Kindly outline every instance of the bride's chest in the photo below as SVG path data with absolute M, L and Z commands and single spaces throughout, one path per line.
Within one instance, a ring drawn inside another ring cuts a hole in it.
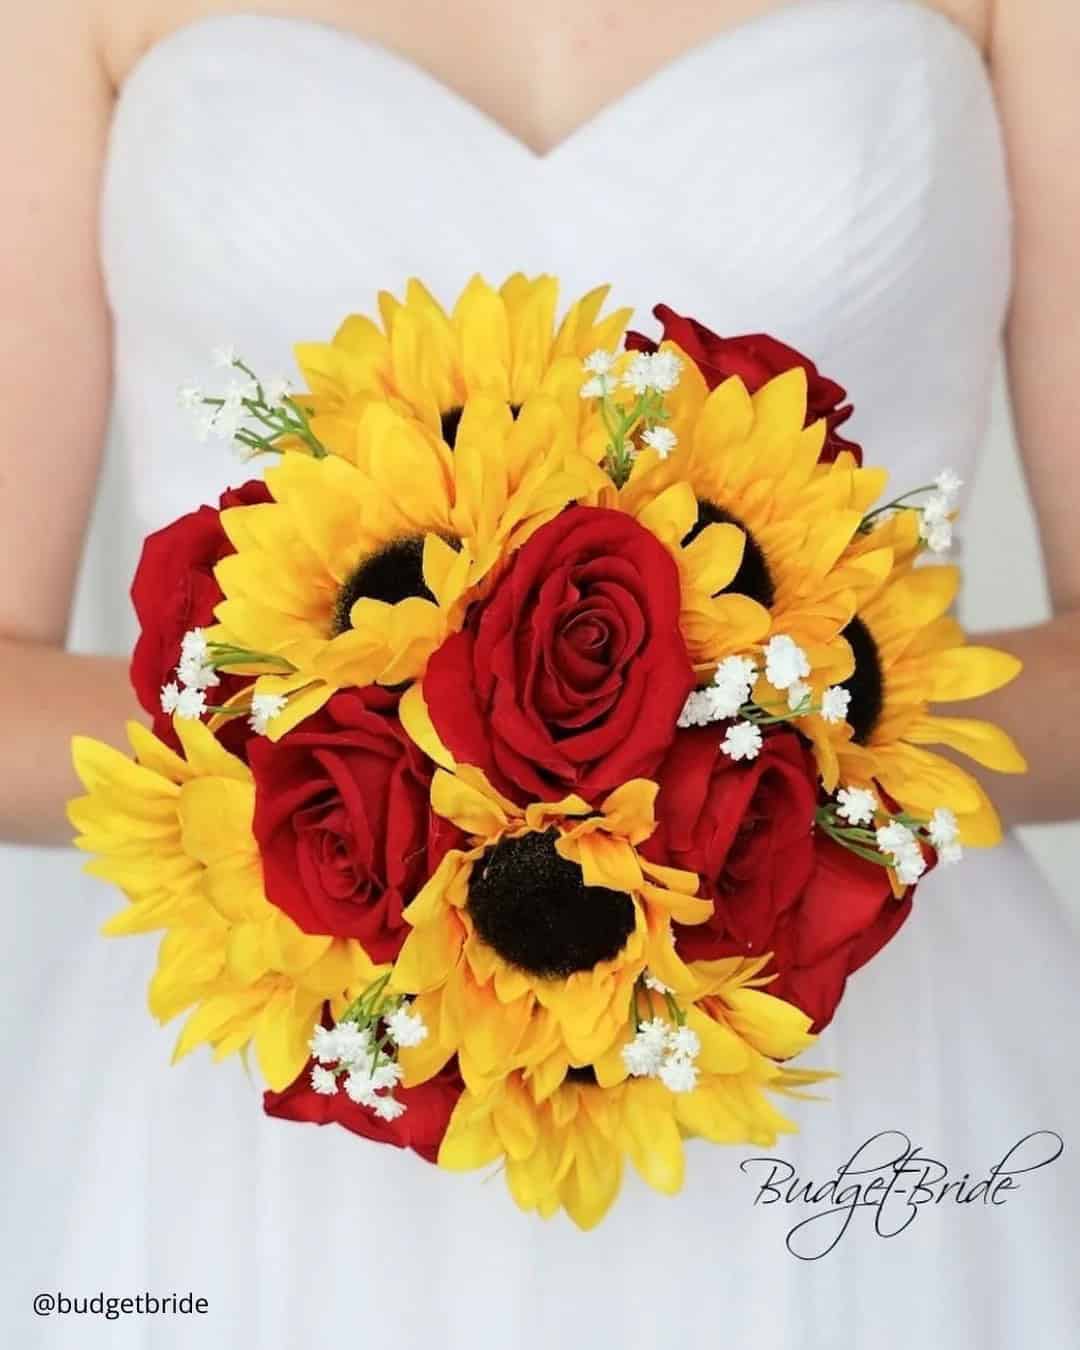
M 463 98 L 417 67 L 332 26 L 238 14 L 188 25 L 157 45 L 130 75 L 113 122 L 102 201 L 102 254 L 108 294 L 115 317 L 120 406 L 152 472 L 138 471 L 159 512 L 174 478 L 177 499 L 191 492 L 192 456 L 181 426 L 161 422 L 178 382 L 203 378 L 209 346 L 231 340 L 259 370 L 287 370 L 294 341 L 327 338 L 347 311 L 374 312 L 377 289 L 399 292 L 412 274 L 449 300 L 474 270 L 497 282 L 513 271 L 557 273 L 570 296 L 607 280 L 643 327 L 658 300 L 727 332 L 771 331 L 810 354 L 857 393 L 858 434 L 885 459 L 918 454 L 937 466 L 969 443 L 989 376 L 1009 286 L 1009 207 L 998 125 L 984 69 L 974 45 L 951 25 L 907 0 L 812 0 L 698 45 L 597 114 L 542 159 Z
M 841 312 L 853 289 L 938 286 L 944 257 L 951 287 L 985 284 L 982 268 L 1007 215 L 996 116 L 976 49 L 959 31 L 907 0 L 809 0 L 695 45 L 589 118 L 543 158 L 447 85 L 388 51 L 324 24 L 251 15 L 222 16 L 183 26 L 153 48 L 129 76 L 114 118 L 104 198 L 106 266 L 119 293 L 133 280 L 140 296 L 200 301 L 191 281 L 227 295 L 238 283 L 251 303 L 324 290 L 395 283 L 413 270 L 456 288 L 463 270 L 563 269 L 619 278 L 685 267 L 689 284 L 723 293 L 734 323 L 764 324 L 776 299 L 786 311 Z M 179 268 L 187 269 L 182 294 L 174 293 Z
M 651 0 L 626 0 L 616 8 L 603 0 L 547 0 L 542 7 L 524 0 L 408 0 L 389 6 L 364 0 L 289 0 L 259 11 L 299 21 L 332 25 L 400 56 L 473 104 L 539 154 L 546 153 L 597 113 L 676 58 L 719 33 L 729 33 L 786 10 L 813 5 L 819 0 L 678 0 L 659 12 Z M 106 13 L 106 58 L 118 89 L 146 49 L 189 23 L 237 12 L 228 0 L 185 0 L 169 6 L 167 19 L 143 16 L 146 0 L 113 0 Z M 981 48 L 988 37 L 990 0 L 909 0 L 952 20 Z M 861 0 L 864 10 L 880 0 Z
M 660 18 L 652 0 L 632 0 L 615 8 L 603 0 L 550 0 L 541 7 L 524 0 L 455 0 L 454 4 L 417 0 L 390 6 L 339 0 L 296 0 L 271 13 L 293 21 L 336 26 L 344 35 L 393 53 L 478 110 L 537 156 L 549 154 L 572 134 L 652 76 L 717 35 L 730 36 L 760 20 L 785 17 L 788 10 L 813 7 L 821 0 L 684 0 L 666 8 Z M 130 22 L 130 11 L 144 0 L 116 0 L 107 38 L 108 64 L 119 89 L 147 49 L 192 23 L 236 13 L 226 0 L 170 7 L 168 26 Z M 903 0 L 947 16 L 981 48 L 989 26 L 989 0 Z M 862 0 L 852 22 L 861 23 L 867 8 L 882 0 Z

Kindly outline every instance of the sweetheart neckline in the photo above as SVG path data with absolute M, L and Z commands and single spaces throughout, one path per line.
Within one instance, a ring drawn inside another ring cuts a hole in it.
M 574 146 L 663 83 L 730 44 L 830 10 L 864 9 L 865 0 L 785 0 L 757 15 L 718 30 L 686 47 L 592 113 L 546 150 L 538 150 L 435 73 L 392 48 L 340 24 L 297 14 L 268 13 L 247 9 L 206 14 L 180 24 L 152 42 L 130 66 L 116 94 L 113 115 L 131 98 L 131 90 L 172 50 L 219 27 L 258 23 L 317 34 L 401 69 L 404 77 L 430 89 L 451 107 L 491 133 L 538 169 L 558 160 Z M 954 40 L 977 62 L 985 80 L 990 80 L 983 53 L 971 33 L 939 10 L 916 0 L 875 0 L 874 16 L 888 8 L 919 18 Z

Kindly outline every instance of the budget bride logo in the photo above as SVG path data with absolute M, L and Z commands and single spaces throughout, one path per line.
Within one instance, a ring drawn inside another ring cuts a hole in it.
M 1065 1143 L 1055 1131 L 1032 1131 L 1002 1152 L 997 1160 L 981 1172 L 964 1171 L 959 1177 L 947 1163 L 930 1155 L 901 1131 L 885 1130 L 869 1138 L 824 1182 L 801 1177 L 792 1163 L 771 1155 L 744 1159 L 739 1169 L 757 1184 L 753 1205 L 780 1205 L 785 1213 L 799 1215 L 784 1239 L 789 1253 L 808 1262 L 828 1256 L 861 1220 L 878 1238 L 898 1238 L 929 1210 L 949 1208 L 984 1209 L 1006 1206 L 1025 1187 L 1020 1178 L 1044 1171 L 1061 1157 Z

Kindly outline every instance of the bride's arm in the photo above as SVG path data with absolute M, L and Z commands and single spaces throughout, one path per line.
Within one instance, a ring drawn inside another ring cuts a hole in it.
M 69 738 L 74 727 L 119 742 L 124 719 L 135 712 L 121 661 L 70 655 L 63 651 L 72 595 L 105 432 L 110 384 L 110 331 L 99 266 L 97 226 L 101 166 L 113 99 L 90 7 L 77 0 L 35 0 L 34 4 L 13 6 L 4 19 L 7 56 L 0 92 L 0 155 L 6 186 L 0 222 L 0 381 L 4 409 L 0 469 L 0 838 L 31 842 L 59 842 L 71 836 L 64 819 L 64 802 L 77 785 L 70 765 Z
M 1080 687 L 1080 159 L 1080 102 L 1075 93 L 1080 61 L 1080 9 L 1075 0 L 996 0 L 990 60 L 1004 123 L 1015 212 L 1016 284 L 1007 333 L 1007 352 L 1017 435 L 1038 520 L 1054 616 L 1049 622 L 1024 630 L 993 634 L 992 641 L 1017 653 L 1025 662 L 1024 674 L 1013 685 L 981 703 L 978 711 L 1008 726 L 1030 759 L 1030 774 L 1015 780 L 994 775 L 989 785 L 1004 814 L 1015 822 L 1059 820 L 1080 817 L 1080 724 L 1076 700 Z

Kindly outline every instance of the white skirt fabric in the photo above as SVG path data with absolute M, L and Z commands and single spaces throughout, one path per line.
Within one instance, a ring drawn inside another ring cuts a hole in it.
M 4 1299 L 11 1345 L 254 1347 L 281 1350 L 351 1337 L 456 1350 L 507 1346 L 757 1346 L 764 1350 L 1007 1350 L 1071 1345 L 1080 1311 L 1072 1271 L 1080 1176 L 1074 1144 L 1080 1085 L 1070 1063 L 1078 938 L 1019 847 L 1013 843 L 923 885 L 911 920 L 875 963 L 853 978 L 837 1018 L 806 1061 L 840 1071 L 826 1102 L 794 1104 L 801 1131 L 760 1162 L 761 1150 L 689 1144 L 686 1188 L 675 1199 L 657 1196 L 633 1175 L 601 1227 L 583 1235 L 563 1216 L 547 1222 L 517 1211 L 501 1176 L 447 1174 L 415 1157 L 339 1132 L 262 1117 L 259 1088 L 236 1060 L 215 1067 L 204 1053 L 169 1067 L 173 1030 L 158 1030 L 143 1011 L 153 940 L 94 940 L 90 928 L 116 906 L 106 887 L 77 877 L 77 859 L 61 851 L 5 858 L 17 885 L 17 960 L 7 967 L 3 1155 L 7 1160 Z M 30 1304 L 39 1292 L 77 1298 L 189 1295 L 206 1300 L 206 1313 L 33 1316 Z M 989 1203 L 976 1185 L 1032 1134 L 1007 1164 L 1015 1186 Z M 862 1149 L 844 1195 L 807 1201 Z M 58 960 L 56 930 L 78 915 L 86 942 Z M 888 1165 L 905 1151 L 902 1134 L 928 1163 L 895 1180 Z M 768 1198 L 790 1180 L 799 1182 L 792 1201 Z M 860 1200 L 843 1231 L 835 1208 Z M 1066 1141 L 1061 1158 L 1026 1172 L 1056 1152 L 1055 1134 Z

